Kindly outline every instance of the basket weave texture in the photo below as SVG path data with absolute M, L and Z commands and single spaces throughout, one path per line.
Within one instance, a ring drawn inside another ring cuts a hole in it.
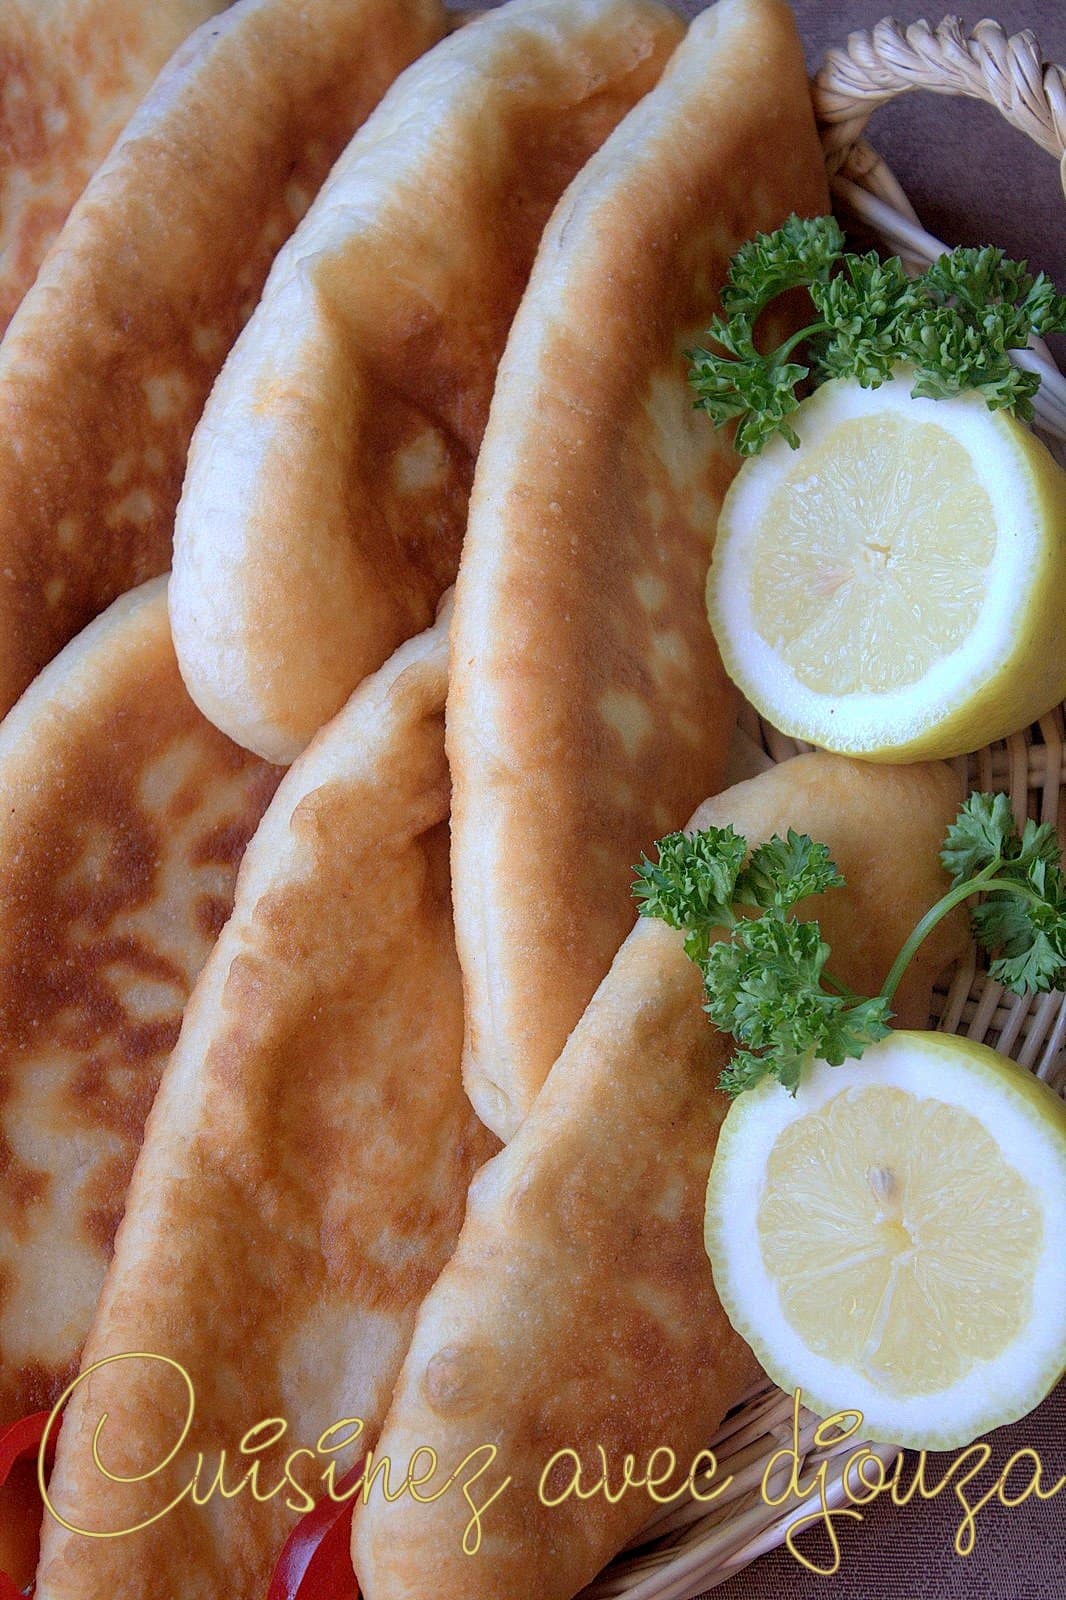
M 1044 62 L 1037 39 L 1028 30 L 1009 37 L 997 23 L 985 19 L 968 32 L 950 16 L 936 27 L 924 21 L 905 27 L 890 19 L 850 35 L 845 46 L 829 51 L 811 86 L 836 208 L 845 224 L 857 221 L 889 251 L 920 270 L 948 248 L 926 231 L 890 169 L 863 137 L 868 120 L 877 107 L 913 89 L 984 100 L 1058 161 L 1066 195 L 1066 73 Z M 732 1474 L 733 1484 L 712 1506 L 682 1505 L 655 1519 L 582 1596 L 582 1600 L 688 1600 L 725 1581 L 755 1558 L 784 1542 L 789 1526 L 815 1510 L 815 1499 L 769 1508 L 759 1490 L 771 1452 L 792 1442 L 793 1399 L 764 1380 L 731 1412 L 710 1445 L 717 1455 L 720 1481 Z M 988 978 L 973 948 L 933 998 L 930 1026 L 981 1040 L 1003 1051 L 1062 1091 L 1066 1090 L 1066 994 L 1016 997 Z M 1037 724 L 957 762 L 970 789 L 1007 791 L 1019 824 L 1027 817 L 1055 823 L 1066 842 L 1066 707 L 1058 706 Z M 1035 403 L 1037 429 L 1061 461 L 1066 462 L 1066 382 L 1043 343 L 1037 340 L 1017 359 L 1043 378 Z M 800 1412 L 800 1447 L 806 1480 L 822 1461 L 828 1462 L 828 1504 L 844 1502 L 839 1469 L 858 1441 L 850 1440 L 835 1452 L 813 1450 L 815 1417 Z M 808 747 L 784 736 L 746 707 L 740 724 L 773 763 Z M 871 1447 L 887 1464 L 898 1454 L 894 1446 Z

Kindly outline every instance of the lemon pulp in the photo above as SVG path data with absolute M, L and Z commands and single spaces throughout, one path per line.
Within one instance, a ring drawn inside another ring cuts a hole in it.
M 989 495 L 975 476 L 969 453 L 945 428 L 885 411 L 841 422 L 822 443 L 805 446 L 772 495 L 752 552 L 752 614 L 758 631 L 806 687 L 818 693 L 890 692 L 916 683 L 971 635 L 986 596 L 996 543 L 996 519 Z
M 936 401 L 911 396 L 912 374 L 901 373 L 874 391 L 844 379 L 825 383 L 792 413 L 799 449 L 778 438 L 741 467 L 723 502 L 707 589 L 708 612 L 726 670 L 759 713 L 782 732 L 841 753 L 888 761 L 958 756 L 1026 726 L 1066 696 L 1066 629 L 1061 598 L 1066 577 L 1066 473 L 1041 442 L 1011 415 L 989 411 L 979 395 L 962 395 Z
M 810 1349 L 858 1372 L 889 1394 L 913 1396 L 941 1391 L 965 1375 L 976 1363 L 996 1357 L 1017 1337 L 1031 1315 L 1033 1277 L 1043 1244 L 1042 1211 L 1037 1194 L 977 1119 L 957 1106 L 885 1085 L 846 1090 L 783 1129 L 771 1150 L 756 1226 L 764 1264 L 779 1293 L 784 1316 Z

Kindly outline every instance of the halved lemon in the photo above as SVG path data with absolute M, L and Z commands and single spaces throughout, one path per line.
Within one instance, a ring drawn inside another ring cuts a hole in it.
M 796 410 L 797 451 L 779 436 L 741 469 L 724 502 L 708 584 L 708 611 L 727 670 L 758 710 L 782 731 L 837 752 L 884 761 L 955 756 L 1030 724 L 1066 695 L 1066 474 L 1035 435 L 1006 413 L 990 411 L 976 394 L 936 401 L 910 398 L 911 380 L 903 374 L 874 391 L 843 380 L 826 384 Z
M 775 1382 L 787 1391 L 802 1389 L 804 1401 L 818 1416 L 860 1410 L 864 1419 L 860 1436 L 917 1448 L 952 1449 L 1033 1409 L 1066 1368 L 1066 1106 L 1048 1087 L 986 1046 L 945 1034 L 900 1031 L 839 1068 L 816 1063 L 794 1098 L 773 1081 L 738 1096 L 724 1121 L 708 1189 L 705 1238 L 717 1289 L 727 1315 Z

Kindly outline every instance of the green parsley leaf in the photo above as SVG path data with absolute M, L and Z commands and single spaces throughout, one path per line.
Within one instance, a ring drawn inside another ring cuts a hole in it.
M 737 1050 L 719 1076 L 718 1085 L 729 1097 L 734 1098 L 739 1094 L 755 1086 L 769 1075 L 765 1059 L 749 1051 Z
M 761 1063 L 762 1074 L 773 1076 L 794 1094 L 806 1067 L 817 1058 L 838 1064 L 848 1057 L 861 1056 L 867 1044 L 887 1033 L 888 1003 L 881 999 L 855 1001 L 823 988 L 824 969 L 830 952 L 816 921 L 800 921 L 776 909 L 739 923 L 732 940 L 714 945 L 705 964 L 706 1010 L 717 1027 L 732 1034 L 743 1049 L 739 1072 L 746 1081 L 754 1075 L 756 1062 Z M 736 1070 L 723 1078 L 722 1086 L 728 1088 L 739 1081 Z
M 991 975 L 1015 993 L 1043 992 L 1066 987 L 1066 901 L 1060 872 L 1056 867 L 1050 880 L 1042 866 L 1035 871 L 1045 879 L 1045 902 L 1032 902 L 1001 891 L 991 894 L 971 912 L 975 936 L 984 948 L 997 954 L 990 966 Z
M 978 873 L 994 866 L 1003 859 L 1015 829 L 1013 815 L 1008 797 L 1003 793 L 974 793 L 968 797 L 948 830 L 940 856 L 942 864 L 951 877 L 953 886 L 972 878 Z
M 799 439 L 785 419 L 798 407 L 797 386 L 807 375 L 808 369 L 796 363 L 765 360 L 750 343 L 750 335 L 736 318 L 725 324 L 718 320 L 709 331 L 731 354 L 724 357 L 702 348 L 689 352 L 694 382 L 700 395 L 696 405 L 708 413 L 716 427 L 738 417 L 742 419 L 733 443 L 740 454 L 757 454 L 774 431 L 783 433 L 790 443 Z
M 902 948 L 877 997 L 855 995 L 826 971 L 830 952 L 817 921 L 797 919 L 793 907 L 808 896 L 844 885 L 826 846 L 790 829 L 748 852 L 746 841 L 730 827 L 671 834 L 659 842 L 657 862 L 642 858 L 633 891 L 643 916 L 653 916 L 685 932 L 685 950 L 703 974 L 706 1010 L 714 1025 L 734 1038 L 738 1049 L 719 1080 L 726 1093 L 738 1094 L 770 1076 L 794 1093 L 808 1065 L 816 1059 L 835 1065 L 857 1057 L 889 1032 L 891 1001 L 904 970 L 924 938 L 958 904 L 980 895 L 972 914 L 975 936 L 992 956 L 990 975 L 1019 994 L 1066 988 L 1066 884 L 1054 827 L 1028 820 L 1019 833 L 1005 794 L 971 794 L 947 831 L 940 859 L 953 880 L 950 889 L 922 918 Z
M 940 859 L 952 877 L 953 889 L 976 893 L 985 890 L 985 896 L 971 911 L 971 922 L 977 942 L 994 957 L 989 969 L 992 976 L 1015 993 L 1043 992 L 1066 986 L 1066 892 L 1057 837 L 1053 825 L 1027 819 L 1019 835 L 1006 794 L 971 794 L 948 831 Z
M 642 916 L 656 918 L 686 933 L 685 950 L 697 963 L 705 959 L 713 931 L 732 927 L 736 919 L 732 908 L 736 882 L 747 851 L 746 842 L 731 827 L 706 829 L 692 834 L 672 833 L 657 842 L 658 861 L 653 863 L 644 855 L 636 870 L 632 891 Z
M 744 905 L 787 910 L 806 897 L 844 885 L 844 879 L 837 871 L 826 846 L 789 828 L 785 839 L 775 836 L 755 849 L 737 884 L 736 897 Z
M 940 399 L 970 391 L 980 392 L 990 410 L 1008 409 L 1028 421 L 1033 416 L 1032 398 L 1041 384 L 1039 375 L 1014 366 L 1007 351 L 1026 345 L 1029 329 L 1028 324 L 1020 325 L 1012 307 L 1001 314 L 989 313 L 978 326 L 960 308 L 920 306 L 910 318 L 902 344 L 902 358 L 914 364 L 913 396 Z
M 827 338 L 817 357 L 817 370 L 822 378 L 856 377 L 863 387 L 875 388 L 892 376 L 894 366 L 898 363 L 903 328 L 915 317 L 920 295 L 897 257 L 884 262 L 875 254 L 845 256 L 843 274 L 824 284 L 811 286 L 811 296 L 824 322 Z
M 835 218 L 831 215 L 803 219 L 794 214 L 775 233 L 759 234 L 741 246 L 732 260 L 721 296 L 723 306 L 729 316 L 738 314 L 753 321 L 771 299 L 790 289 L 826 281 L 833 266 L 844 251 L 844 236 Z
M 1016 834 L 1011 842 L 1012 857 L 998 869 L 992 882 L 1013 887 L 992 890 L 970 913 L 977 942 L 996 956 L 989 969 L 992 976 L 1017 994 L 1046 991 L 1066 987 L 1066 893 L 1055 835 L 1047 826 L 1028 822 L 1020 840 Z M 1019 886 L 1027 892 L 1023 898 Z
M 832 1065 L 840 1065 L 848 1058 L 860 1058 L 868 1045 L 888 1035 L 891 1030 L 889 1025 L 892 1013 L 888 1002 L 882 995 L 840 1007 L 827 1021 L 819 1046 L 818 1056 Z
M 1027 819 L 1021 836 L 1017 844 L 1017 854 L 1013 857 L 1017 866 L 1028 872 L 1043 893 L 1048 872 L 1037 872 L 1038 862 L 1046 869 L 1058 870 L 1061 862 L 1061 853 L 1055 829 L 1052 823 L 1037 824 L 1031 819 Z
M 924 276 L 929 298 L 942 305 L 951 303 L 978 319 L 995 310 L 1010 308 L 1019 313 L 1019 324 L 1024 322 L 1035 332 L 1042 334 L 1056 329 L 1066 318 L 1066 300 L 1055 293 L 1054 287 L 1043 272 L 1035 278 L 1028 273 L 1027 263 L 1010 260 L 1002 249 L 961 247 L 942 256 L 928 268 Z
M 1032 942 L 1035 933 L 1029 905 L 1012 893 L 991 894 L 971 909 L 971 920 L 975 937 L 985 950 L 1000 951 L 1009 956 L 1014 957 L 1024 952 Z
M 799 439 L 788 418 L 798 404 L 801 384 L 852 377 L 865 387 L 876 388 L 900 369 L 913 369 L 913 396 L 939 399 L 970 391 L 979 393 L 991 410 L 1007 409 L 1029 420 L 1040 377 L 1015 365 L 1009 352 L 1025 347 L 1031 335 L 1066 331 L 1066 299 L 1043 274 L 1032 277 L 1025 262 L 1010 261 L 1002 250 L 961 248 L 943 255 L 922 274 L 909 278 L 900 259 L 846 253 L 839 227 L 831 217 L 807 219 L 793 216 L 778 230 L 749 240 L 734 256 L 722 293 L 723 317 L 714 318 L 708 333 L 712 346 L 688 352 L 696 406 L 706 411 L 716 428 L 736 420 L 735 446 L 741 454 L 756 454 L 778 432 L 795 448 Z M 819 318 L 770 352 L 759 351 L 754 324 L 767 305 L 784 291 L 806 287 Z
M 1017 955 L 1000 957 L 992 961 L 989 969 L 990 975 L 1014 993 L 1048 992 L 1066 986 L 1066 950 L 1060 933 L 1056 939 L 1037 929 Z

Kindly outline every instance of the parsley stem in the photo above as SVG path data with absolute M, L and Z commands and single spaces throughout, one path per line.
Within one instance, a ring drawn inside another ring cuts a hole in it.
M 804 341 L 816 335 L 830 331 L 830 325 L 822 320 L 801 329 L 788 338 L 774 350 L 770 359 L 772 365 L 776 367 L 784 364 L 798 345 Z
M 837 979 L 827 971 L 823 970 L 822 975 L 822 980 L 825 986 L 837 995 L 853 1003 L 859 1002 L 863 997 L 847 985 Z
M 988 891 L 1005 891 L 1039 905 L 1044 905 L 1043 897 L 1031 886 L 1009 879 L 997 879 L 994 874 L 1005 864 L 998 858 L 980 873 L 953 888 L 932 907 L 919 922 L 899 952 L 881 990 L 881 997 L 890 1002 L 910 962 L 920 945 L 939 923 L 958 905 L 975 894 Z

